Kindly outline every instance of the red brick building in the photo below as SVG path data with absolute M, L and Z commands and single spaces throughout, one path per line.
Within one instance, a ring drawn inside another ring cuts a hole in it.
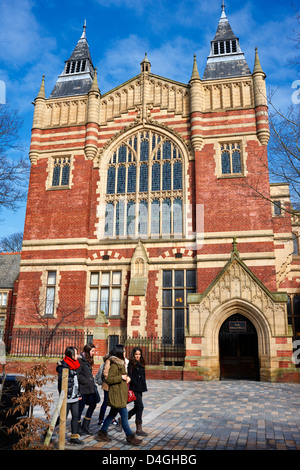
M 44 78 L 35 103 L 30 152 L 31 169 L 14 331 L 40 327 L 42 317 L 51 329 L 64 315 L 68 320 L 61 322 L 61 328 L 76 328 L 91 332 L 100 356 L 106 352 L 110 339 L 119 340 L 123 335 L 162 338 L 165 343 L 185 344 L 185 362 L 179 373 L 186 379 L 207 380 L 225 378 L 248 378 L 273 381 L 298 379 L 297 369 L 292 360 L 292 344 L 299 332 L 299 258 L 297 248 L 293 249 L 293 232 L 300 230 L 297 216 L 291 221 L 288 185 L 270 185 L 267 167 L 267 147 L 269 133 L 265 78 L 256 49 L 251 70 L 242 51 L 239 39 L 233 32 L 222 6 L 222 13 L 210 50 L 204 74 L 200 77 L 195 56 L 189 83 L 181 83 L 156 75 L 147 56 L 141 61 L 139 74 L 105 94 L 100 94 L 101 77 L 94 68 L 84 28 L 83 33 L 49 97 L 45 97 Z M 180 369 L 170 361 L 162 363 L 160 371 L 166 375 Z

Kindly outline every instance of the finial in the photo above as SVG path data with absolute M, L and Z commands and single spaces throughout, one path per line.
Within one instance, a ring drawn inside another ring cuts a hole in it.
M 86 19 L 84 20 L 83 31 L 80 39 L 85 39 L 86 37 Z
M 255 47 L 255 61 L 254 66 L 253 73 L 261 73 L 265 75 L 262 69 L 259 58 L 258 53 L 258 49 L 259 48 Z
M 42 78 L 42 80 L 38 95 L 37 94 L 37 98 L 45 98 L 45 75 L 43 75 Z
M 197 79 L 200 80 L 200 78 L 197 65 L 196 54 L 194 54 L 193 68 L 192 73 L 191 80 Z
M 95 71 L 93 80 L 92 85 L 90 91 L 91 92 L 95 92 L 99 93 L 99 90 L 97 78 L 97 68 L 95 68 Z
M 237 248 L 237 242 L 236 237 L 233 237 L 232 248 L 232 253 L 231 251 L 232 256 L 234 255 L 239 256 L 239 252 Z
M 225 7 L 224 0 L 222 0 L 221 10 L 222 9 L 221 19 L 224 18 L 226 18 Z
M 151 70 L 151 64 L 147 56 L 147 54 L 145 51 L 145 56 L 143 60 L 140 65 L 141 65 L 141 72 L 150 72 Z

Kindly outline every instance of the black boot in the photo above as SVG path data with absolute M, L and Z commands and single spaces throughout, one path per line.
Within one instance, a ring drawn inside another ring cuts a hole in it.
M 84 434 L 92 435 L 93 434 L 89 429 L 91 419 L 85 417 L 83 421 L 83 423 L 81 427 L 81 433 Z
M 77 434 L 71 434 L 70 439 L 70 444 L 75 445 L 80 445 L 84 444 L 79 440 L 79 435 Z

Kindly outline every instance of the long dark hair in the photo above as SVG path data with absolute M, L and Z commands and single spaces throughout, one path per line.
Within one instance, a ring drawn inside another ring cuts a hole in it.
M 140 364 L 144 367 L 145 367 L 145 360 L 143 356 L 142 351 L 140 347 L 136 347 L 132 349 L 131 355 L 129 360 L 132 365 L 132 367 L 136 367 L 138 363 L 135 357 L 136 350 L 137 352 L 138 350 L 141 354 L 140 360 Z
M 119 358 L 120 359 L 124 360 L 124 351 L 125 349 L 123 345 L 119 344 L 117 344 L 114 349 L 114 352 L 115 356 Z
M 90 355 L 91 348 L 92 349 L 96 347 L 93 344 L 89 343 L 84 346 L 83 351 L 88 362 L 92 365 L 94 365 L 94 357 Z

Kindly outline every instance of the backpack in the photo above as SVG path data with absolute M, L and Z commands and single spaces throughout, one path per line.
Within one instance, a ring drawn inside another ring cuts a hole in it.
M 95 378 L 95 382 L 99 385 L 102 385 L 103 377 L 103 372 L 105 363 L 103 363 L 100 367 L 97 373 Z

